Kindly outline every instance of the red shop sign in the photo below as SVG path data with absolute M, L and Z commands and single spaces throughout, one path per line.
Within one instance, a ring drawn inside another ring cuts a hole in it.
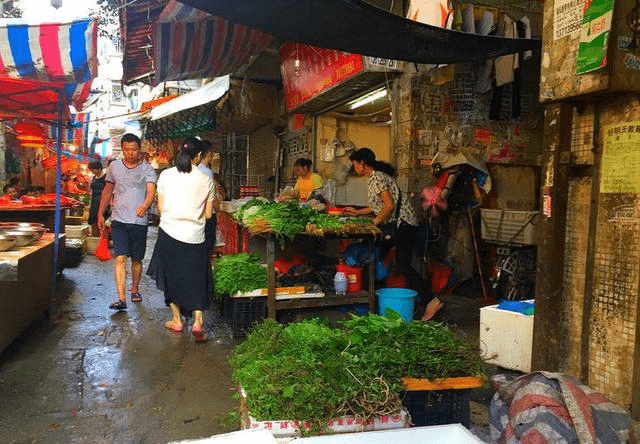
M 329 49 L 323 49 L 297 43 L 289 42 L 283 45 L 280 50 L 280 57 L 286 104 L 289 110 L 294 109 L 323 92 L 364 71 L 363 56 Z

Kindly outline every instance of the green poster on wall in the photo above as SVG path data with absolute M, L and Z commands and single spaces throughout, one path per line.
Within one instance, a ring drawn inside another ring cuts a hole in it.
M 576 72 L 579 74 L 586 73 L 606 66 L 607 62 L 607 51 L 609 35 L 611 28 L 614 3 L 614 0 L 587 0 L 586 5 L 581 24 L 580 40 L 576 64 Z

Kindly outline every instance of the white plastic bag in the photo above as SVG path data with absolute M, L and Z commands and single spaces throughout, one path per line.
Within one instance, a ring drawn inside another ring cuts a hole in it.
M 324 162 L 333 162 L 335 157 L 335 154 L 334 147 L 329 144 L 328 139 L 322 139 L 321 141 L 322 145 L 321 156 L 321 160 Z

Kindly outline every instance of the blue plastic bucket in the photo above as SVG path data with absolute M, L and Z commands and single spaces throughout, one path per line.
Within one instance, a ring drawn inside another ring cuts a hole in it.
M 383 288 L 376 291 L 376 295 L 378 296 L 378 314 L 383 316 L 386 315 L 387 308 L 393 310 L 399 314 L 405 322 L 411 322 L 413 319 L 414 306 L 417 293 L 413 290 L 404 288 Z

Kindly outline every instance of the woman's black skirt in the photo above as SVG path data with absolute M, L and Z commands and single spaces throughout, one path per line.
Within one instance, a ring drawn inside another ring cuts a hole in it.
M 208 253 L 205 243 L 197 244 L 184 243 L 174 239 L 159 228 L 158 237 L 151 260 L 146 273 L 156 281 L 157 288 L 165 292 L 165 305 L 173 303 L 179 306 L 183 314 L 189 314 L 195 310 L 206 310 L 209 306 L 209 300 L 208 287 L 211 283 L 211 271 L 208 265 Z

